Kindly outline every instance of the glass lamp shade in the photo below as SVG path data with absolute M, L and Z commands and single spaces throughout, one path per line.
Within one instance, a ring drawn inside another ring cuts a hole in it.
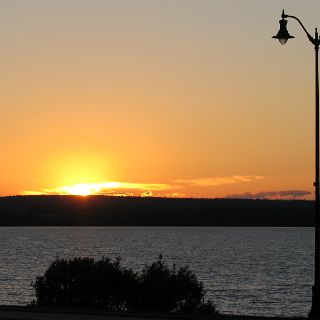
M 272 38 L 278 39 L 281 44 L 283 45 L 290 39 L 295 37 L 293 36 L 291 36 L 288 31 L 287 28 L 287 20 L 283 19 L 279 21 L 280 27 L 279 31 L 278 31 L 277 35 L 273 36 Z
M 287 43 L 288 39 L 286 38 L 278 38 L 278 39 L 281 45 L 282 44 L 283 45 Z

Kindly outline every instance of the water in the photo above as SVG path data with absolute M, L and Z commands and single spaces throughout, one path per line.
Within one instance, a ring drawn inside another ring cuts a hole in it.
M 34 299 L 34 292 L 31 286 L 37 275 L 41 275 L 56 256 L 69 258 L 79 256 L 99 258 L 103 256 L 113 258 L 120 255 L 124 265 L 140 270 L 146 264 L 155 261 L 160 253 L 164 255 L 164 260 L 169 263 L 175 263 L 179 266 L 188 265 L 204 283 L 207 298 L 213 299 L 219 310 L 224 313 L 237 314 L 275 316 L 306 316 L 311 306 L 311 289 L 313 281 L 313 228 L 225 228 L 205 227 L 201 228 L 133 227 L 20 227 L 9 228 L 2 227 L 0 231 L 0 304 L 28 304 Z

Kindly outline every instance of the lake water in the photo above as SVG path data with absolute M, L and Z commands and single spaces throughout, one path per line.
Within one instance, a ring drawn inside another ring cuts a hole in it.
M 313 257 L 314 241 L 312 228 L 265 228 L 185 227 L 181 228 L 171 227 L 25 227 L 0 227 L 0 304 L 13 305 L 30 303 L 34 298 L 34 292 L 31 283 L 37 275 L 41 275 L 56 256 L 67 258 L 82 256 L 96 258 L 121 256 L 123 264 L 132 267 L 136 270 L 141 270 L 145 264 L 149 264 L 156 260 L 160 253 L 169 264 L 176 263 L 178 267 L 188 265 L 204 283 L 207 298 L 213 299 L 219 310 L 224 313 L 237 314 L 275 316 L 306 316 L 311 307 L 311 289 L 313 282 Z

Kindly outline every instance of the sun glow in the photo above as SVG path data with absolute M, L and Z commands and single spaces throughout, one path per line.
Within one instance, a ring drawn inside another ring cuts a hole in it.
M 61 187 L 59 191 L 61 192 L 59 193 L 73 195 L 86 196 L 91 195 L 99 193 L 100 189 L 98 185 L 92 184 L 77 184 L 73 186 L 69 186 Z
M 152 196 L 159 197 L 179 197 L 188 195 L 190 197 L 197 197 L 197 194 L 190 194 L 197 188 L 202 188 L 202 189 L 215 187 L 221 185 L 227 185 L 249 183 L 266 179 L 266 176 L 254 175 L 238 175 L 236 176 L 229 176 L 209 177 L 194 179 L 177 179 L 170 182 L 172 183 L 152 183 L 130 182 L 108 181 L 97 183 L 84 182 L 61 186 L 53 188 L 47 188 L 40 190 L 25 190 L 21 192 L 24 195 L 70 195 L 85 196 L 94 195 L 117 196 L 137 196 L 148 197 Z
M 41 194 L 52 195 L 76 195 L 81 196 L 98 195 L 121 196 L 135 196 L 139 195 L 144 196 L 149 196 L 153 195 L 152 191 L 158 191 L 169 190 L 173 188 L 173 186 L 168 184 L 146 183 L 138 183 L 122 182 L 108 181 L 110 182 L 94 183 L 80 183 L 72 185 L 67 186 L 63 186 L 52 189 L 44 189 L 41 191 L 34 191 L 26 190 L 21 194 L 28 195 L 37 195 Z

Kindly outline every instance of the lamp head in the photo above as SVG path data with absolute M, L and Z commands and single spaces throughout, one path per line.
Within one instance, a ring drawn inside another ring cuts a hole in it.
M 280 28 L 277 34 L 278 35 L 273 36 L 272 38 L 278 39 L 281 44 L 283 45 L 290 39 L 295 37 L 293 36 L 291 36 L 288 31 L 287 28 L 287 20 L 283 18 L 279 21 L 280 27 Z

